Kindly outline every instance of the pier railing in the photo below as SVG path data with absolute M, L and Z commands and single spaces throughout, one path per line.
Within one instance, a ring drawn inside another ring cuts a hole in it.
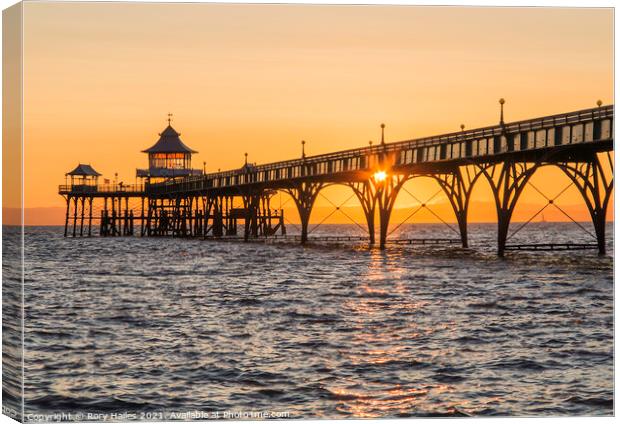
M 94 195 L 99 194 L 108 194 L 112 193 L 125 194 L 145 193 L 145 186 L 142 184 L 112 184 L 90 185 L 72 185 L 59 185 L 59 194 L 90 194 Z
M 533 119 L 428 137 L 347 150 L 297 159 L 277 162 L 221 172 L 189 177 L 179 180 L 147 185 L 147 193 L 161 194 L 220 188 L 259 183 L 267 183 L 311 177 L 328 178 L 347 173 L 370 171 L 378 167 L 386 157 L 391 158 L 390 166 L 401 169 L 422 164 L 436 164 L 453 161 L 490 160 L 499 155 L 544 149 L 567 145 L 609 141 L 613 138 L 613 125 L 614 107 L 611 105 Z

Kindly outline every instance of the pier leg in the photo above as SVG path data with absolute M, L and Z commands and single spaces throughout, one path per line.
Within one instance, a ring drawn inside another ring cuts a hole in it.
M 80 237 L 84 236 L 83 235 L 84 224 L 85 216 L 85 197 L 82 197 L 81 200 L 81 204 L 80 223 Z
M 602 209 L 597 210 L 592 218 L 595 229 L 595 233 L 597 238 L 597 241 L 599 256 L 604 256 L 606 253 L 606 240 L 605 233 L 606 219 L 605 217 L 606 211 Z
M 186 209 L 187 213 L 186 212 L 187 226 L 187 232 L 186 236 L 190 236 L 193 235 L 193 227 L 194 229 L 193 220 L 193 207 L 194 203 L 193 201 L 194 197 L 190 197 L 185 201 L 188 202 Z
M 89 199 L 89 209 L 88 228 L 88 236 L 91 237 L 92 235 L 92 220 L 93 216 L 92 211 L 93 213 L 92 207 L 93 203 L 93 199 L 91 196 Z
M 258 220 L 260 208 L 260 196 L 257 196 L 254 207 L 251 210 L 251 214 L 252 218 L 251 223 L 251 229 L 252 237 L 256 238 L 259 234 L 259 224 Z
M 230 223 L 232 230 L 230 233 L 232 235 L 238 235 L 238 221 L 236 217 L 231 217 Z M 234 196 L 230 198 L 229 210 L 232 210 L 234 207 Z
M 223 197 L 218 197 L 213 200 L 213 215 L 212 232 L 213 236 L 217 237 L 221 237 L 224 235 L 223 228 L 224 227 L 223 222 L 223 215 L 222 211 L 223 203 Z
M 265 236 L 274 234 L 273 233 L 272 218 L 272 213 L 270 201 L 270 197 L 268 196 L 267 196 L 264 202 L 264 210 L 267 215 L 267 221 L 265 225 L 266 228 L 264 228 L 263 233 Z
M 117 221 L 116 214 L 116 209 L 112 210 L 110 221 L 110 230 L 109 234 L 112 236 L 116 236 L 117 235 L 116 222 Z
M 108 212 L 107 201 L 107 197 L 103 197 L 103 210 L 101 211 L 100 230 L 99 236 L 107 236 L 107 218 Z
M 254 194 L 244 195 L 243 198 L 244 207 L 246 210 L 245 222 L 244 237 L 244 241 L 248 241 L 250 236 L 254 237 L 258 237 L 258 212 L 260 205 L 260 194 Z
M 376 200 L 376 195 L 373 184 L 368 181 L 351 183 L 349 185 L 353 190 L 357 197 L 362 207 L 367 223 L 369 238 L 369 245 L 371 246 L 375 244 L 375 214 L 377 201 Z
M 145 206 L 145 201 L 144 197 L 141 197 L 141 206 L 140 225 L 140 236 L 144 236 L 145 232 L 144 221 L 145 209 L 144 204 Z
M 74 197 L 74 208 L 73 223 L 73 227 L 72 236 L 75 237 L 76 237 L 77 220 L 78 210 L 78 197 Z
M 308 228 L 309 220 L 314 203 L 318 194 L 323 187 L 323 183 L 319 182 L 302 182 L 290 188 L 284 189 L 293 199 L 298 210 L 301 222 L 301 243 L 304 244 L 308 241 Z
M 67 195 L 66 204 L 65 224 L 64 229 L 64 237 L 67 237 L 68 229 L 69 215 L 70 209 L 71 197 Z
M 504 256 L 509 227 L 512 214 L 516 205 L 517 201 L 525 186 L 537 168 L 539 164 L 530 162 L 507 161 L 503 163 L 479 165 L 481 172 L 488 180 L 494 195 L 498 217 L 497 252 L 500 257 Z
M 281 235 L 286 235 L 286 231 L 284 219 L 284 210 L 282 209 L 280 209 L 280 213 L 279 220 L 281 231 Z
M 428 176 L 436 179 L 444 191 L 450 202 L 456 217 L 460 233 L 463 248 L 468 248 L 467 221 L 468 208 L 472 190 L 475 182 L 482 173 L 477 167 L 469 166 L 463 167 L 457 167 L 451 172 L 443 174 L 429 174 Z
M 143 234 L 150 237 L 151 235 L 151 223 L 153 218 L 152 214 L 153 212 L 153 208 L 151 199 L 148 199 L 148 204 L 146 214 L 147 214 L 145 226 Z
M 203 229 L 203 237 L 206 238 L 209 234 L 213 227 L 212 222 L 210 226 L 208 220 L 213 219 L 213 215 L 212 211 L 213 207 L 213 197 L 205 197 L 203 200 L 204 206 Z
M 202 234 L 203 238 L 207 236 L 208 224 L 209 215 L 210 211 L 210 205 L 207 197 L 203 197 L 202 199 L 203 205 L 202 230 Z
M 131 223 L 129 216 L 129 197 L 125 197 L 125 235 L 130 235 L 130 221 Z
M 84 236 L 83 235 L 83 231 L 85 214 L 85 197 L 82 197 L 81 200 L 81 205 L 80 224 L 80 237 Z
M 408 180 L 408 176 L 402 175 L 389 175 L 382 181 L 371 180 L 375 188 L 377 206 L 378 206 L 380 230 L 380 240 L 379 245 L 380 249 L 385 249 L 387 239 L 390 216 L 398 194 L 404 183 Z
M 613 191 L 613 174 L 614 164 L 610 152 L 597 154 L 593 153 L 589 154 L 583 162 L 557 164 L 575 184 L 580 192 L 589 211 L 593 224 L 597 241 L 599 255 L 606 255 L 606 240 L 605 233 L 607 208 Z
M 187 223 L 188 219 L 186 210 L 184 207 L 181 212 L 180 231 L 181 238 L 182 237 L 186 237 L 188 233 L 188 227 Z
M 183 210 L 182 209 L 182 203 L 181 198 L 177 196 L 174 202 L 174 208 L 171 214 L 171 219 L 169 227 L 172 229 L 172 235 L 177 236 L 181 234 L 182 224 L 182 219 L 184 218 L 182 215 Z
M 115 200 L 113 196 L 111 199 L 111 207 L 110 226 L 110 230 L 107 235 L 116 236 L 116 211 Z
M 500 209 L 498 212 L 498 230 L 497 241 L 498 239 L 497 252 L 498 256 L 504 257 L 506 244 L 510 221 L 510 212 L 504 209 Z

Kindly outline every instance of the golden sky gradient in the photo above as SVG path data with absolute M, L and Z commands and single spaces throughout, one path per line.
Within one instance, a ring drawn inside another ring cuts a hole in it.
M 367 145 L 369 140 L 379 141 L 379 124 L 385 121 L 387 142 L 456 131 L 463 122 L 468 129 L 498 122 L 498 97 L 506 97 L 506 121 L 512 121 L 595 106 L 597 98 L 608 104 L 613 102 L 613 9 L 507 8 L 190 4 L 28 3 L 24 5 L 24 34 L 25 208 L 64 207 L 56 187 L 78 162 L 89 163 L 109 179 L 116 171 L 123 182 L 134 183 L 135 167 L 146 167 L 146 155 L 139 152 L 153 144 L 166 123 L 166 113 L 174 113 L 174 125 L 186 144 L 200 152 L 193 158 L 196 169 L 206 160 L 208 171 L 241 167 L 246 150 L 252 162 L 264 163 L 301 156 L 300 140 L 306 140 L 306 154 L 317 154 Z M 542 175 L 536 181 L 550 194 L 560 191 L 569 180 Z M 413 184 L 421 198 L 437 190 L 432 182 Z M 582 204 L 576 189 L 563 196 L 565 204 Z M 542 199 L 532 190 L 525 190 L 523 203 L 538 203 Z M 486 189 L 477 189 L 476 201 L 491 200 Z M 346 199 L 344 192 L 331 194 L 333 201 Z

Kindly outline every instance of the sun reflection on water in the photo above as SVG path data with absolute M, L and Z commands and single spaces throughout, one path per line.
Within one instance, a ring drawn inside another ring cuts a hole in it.
M 413 415 L 436 409 L 431 399 L 449 396 L 449 392 L 456 389 L 452 386 L 430 382 L 419 354 L 431 355 L 430 351 L 425 348 L 424 339 L 436 331 L 442 331 L 451 327 L 453 323 L 440 322 L 435 326 L 418 326 L 415 320 L 403 319 L 403 315 L 425 314 L 430 301 L 414 297 L 411 291 L 411 282 L 400 278 L 406 273 L 399 263 L 383 252 L 373 252 L 365 273 L 361 275 L 354 289 L 356 294 L 343 302 L 344 312 L 356 329 L 348 338 L 350 348 L 342 352 L 344 359 L 357 374 L 347 378 L 341 378 L 328 387 L 337 403 L 336 408 L 339 412 L 359 418 L 370 418 Z M 372 387 L 367 384 L 369 376 L 374 376 Z

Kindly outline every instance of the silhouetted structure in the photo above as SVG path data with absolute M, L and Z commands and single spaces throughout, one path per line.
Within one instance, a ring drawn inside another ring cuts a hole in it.
M 91 236 L 92 216 L 92 204 L 93 198 L 92 194 L 97 192 L 99 173 L 92 168 L 89 164 L 78 164 L 73 170 L 65 174 L 66 178 L 70 178 L 71 191 L 75 195 L 66 197 L 67 204 L 65 218 L 64 235 L 67 236 L 69 220 L 73 219 L 72 231 L 74 238 L 76 235 L 78 215 L 80 218 L 80 236 L 83 236 L 86 202 L 88 205 L 88 235 Z M 74 207 L 74 213 L 72 217 L 69 216 L 71 201 L 73 199 Z M 78 204 L 81 203 L 81 214 L 78 214 Z
M 138 169 L 136 172 L 137 177 L 146 179 L 147 182 L 152 182 L 172 179 L 198 175 L 202 175 L 204 171 L 191 168 L 191 159 L 193 154 L 198 152 L 186 146 L 181 140 L 179 134 L 171 125 L 171 114 L 169 114 L 168 125 L 159 135 L 160 137 L 155 144 L 142 152 L 148 154 L 148 161 L 149 165 L 148 169 Z
M 512 215 L 520 195 L 533 174 L 544 166 L 558 166 L 580 191 L 590 213 L 597 241 L 596 247 L 601 254 L 605 253 L 605 216 L 613 188 L 613 105 L 511 123 L 504 123 L 504 102 L 502 98 L 499 125 L 470 130 L 465 130 L 443 135 L 391 143 L 385 143 L 383 124 L 380 145 L 315 156 L 306 156 L 304 142 L 300 159 L 257 165 L 246 163 L 239 169 L 202 175 L 189 174 L 156 182 L 148 181 L 138 196 L 149 200 L 148 214 L 142 228 L 142 235 L 213 236 L 235 235 L 237 219 L 245 220 L 244 238 L 272 235 L 284 226 L 282 211 L 271 211 L 269 201 L 275 191 L 285 191 L 294 199 L 301 221 L 300 243 L 307 243 L 309 218 L 316 199 L 321 190 L 329 185 L 340 184 L 351 188 L 359 200 L 366 218 L 370 244 L 375 244 L 375 215 L 379 216 L 379 247 L 384 248 L 387 242 L 389 220 L 395 201 L 405 182 L 418 177 L 432 177 L 438 182 L 453 208 L 458 223 L 462 247 L 468 247 L 467 216 L 469 202 L 474 185 L 481 177 L 489 183 L 494 195 L 498 219 L 498 254 L 502 256 L 507 249 L 552 250 L 557 244 L 507 246 L 508 231 Z M 80 195 L 69 186 L 59 191 L 69 199 Z M 232 202 L 236 197 L 243 200 L 243 208 L 235 209 Z M 178 138 L 178 134 L 169 126 L 169 140 Z M 160 139 L 148 154 L 160 144 L 170 144 Z M 604 168 L 609 165 L 612 175 L 606 175 Z M 159 169 L 160 162 L 153 162 L 153 169 Z M 563 243 L 561 248 L 570 249 L 570 244 Z M 182 169 L 188 169 L 187 163 L 183 162 Z M 583 243 L 574 248 L 586 248 Z

